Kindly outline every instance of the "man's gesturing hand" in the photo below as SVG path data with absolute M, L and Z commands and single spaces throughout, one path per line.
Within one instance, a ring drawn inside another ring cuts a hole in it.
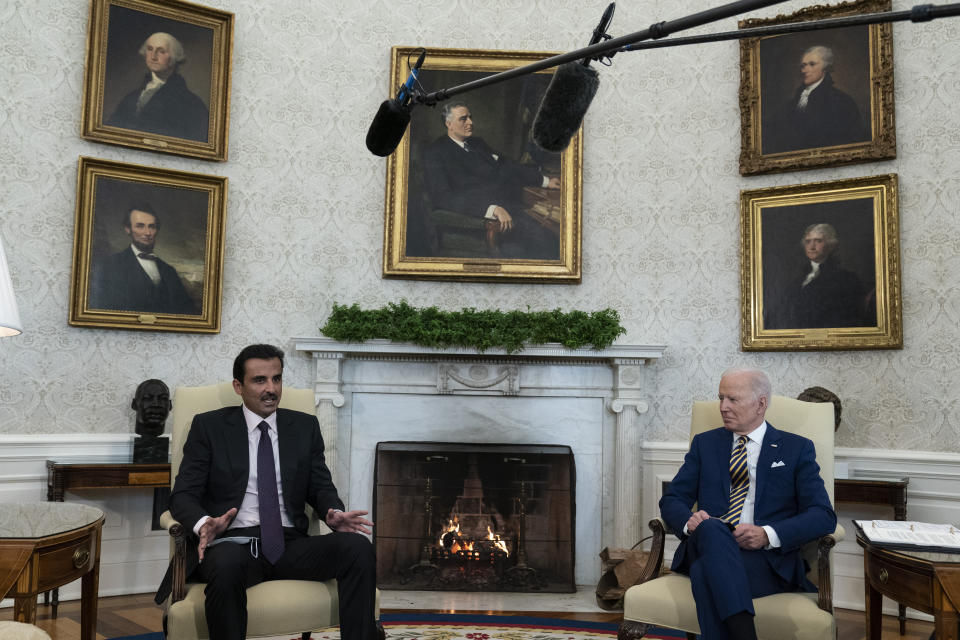
M 213 541 L 217 536 L 225 530 L 237 512 L 237 508 L 232 508 L 219 517 L 215 518 L 211 517 L 206 520 L 199 530 L 199 544 L 198 548 L 199 558 L 202 562 L 204 556 L 205 550 L 209 543 Z
M 334 531 L 343 532 L 352 532 L 368 534 L 373 533 L 369 527 L 375 526 L 373 522 L 363 517 L 368 514 L 368 511 L 360 510 L 349 511 L 345 512 L 331 509 L 329 510 L 325 520 L 327 525 Z

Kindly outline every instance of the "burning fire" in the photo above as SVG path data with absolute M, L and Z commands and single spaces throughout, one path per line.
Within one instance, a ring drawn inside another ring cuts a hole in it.
M 479 544 L 472 540 L 465 540 L 461 537 L 459 520 L 455 515 L 454 519 L 449 519 L 447 525 L 441 528 L 438 540 L 438 545 L 441 549 L 446 548 L 452 554 L 477 558 L 481 557 L 481 551 L 474 547 L 481 547 L 492 550 L 499 550 L 509 557 L 509 553 L 506 541 L 502 540 L 499 534 L 494 534 L 488 525 L 487 532 L 486 544 Z

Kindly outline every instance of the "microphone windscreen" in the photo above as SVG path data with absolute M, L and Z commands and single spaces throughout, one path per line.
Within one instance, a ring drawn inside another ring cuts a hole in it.
M 410 109 L 401 105 L 397 100 L 385 100 L 381 105 L 368 130 L 366 138 L 366 145 L 369 151 L 375 155 L 382 157 L 388 156 L 396 149 L 406 130 L 411 118 Z
M 540 148 L 552 152 L 561 152 L 566 148 L 570 140 L 580 127 L 584 116 L 599 86 L 599 76 L 596 71 L 578 62 L 568 62 L 558 67 L 543 97 L 533 124 L 533 139 Z

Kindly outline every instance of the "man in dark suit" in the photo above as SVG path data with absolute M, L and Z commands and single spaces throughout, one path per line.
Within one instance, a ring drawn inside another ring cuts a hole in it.
M 167 33 L 157 32 L 148 37 L 138 52 L 143 56 L 147 71 L 138 87 L 126 95 L 104 124 L 140 131 L 204 142 L 208 141 L 209 119 L 209 110 L 203 101 L 189 89 L 179 70 L 186 58 L 183 46 L 175 37 Z
M 521 193 L 523 186 L 533 186 L 551 189 L 560 189 L 560 178 L 544 176 L 537 166 L 513 162 L 487 144 L 483 139 L 473 135 L 474 125 L 469 107 L 460 101 L 443 105 L 442 116 L 448 133 L 434 141 L 425 149 L 423 159 L 426 186 L 432 208 L 452 211 L 483 220 L 490 230 L 499 235 L 499 241 L 505 243 L 504 253 L 509 257 L 556 259 L 559 254 L 559 239 L 551 235 L 524 214 Z
M 366 511 L 345 511 L 324 460 L 324 444 L 316 416 L 278 408 L 282 390 L 283 352 L 272 345 L 257 344 L 244 348 L 234 362 L 234 387 L 243 404 L 196 415 L 186 441 L 183 459 L 169 500 L 172 515 L 195 535 L 196 546 L 187 562 L 187 573 L 207 583 L 204 596 L 210 640 L 244 640 L 246 632 L 246 588 L 270 579 L 338 580 L 341 634 L 343 640 L 373 640 L 375 636 L 375 561 L 371 543 L 361 533 L 369 533 L 373 523 L 365 518 Z M 305 504 L 309 504 L 334 532 L 327 535 L 309 536 Z M 169 572 L 156 597 L 162 603 L 169 591 Z
M 682 540 L 673 558 L 672 569 L 690 576 L 702 640 L 755 640 L 753 598 L 789 591 L 816 591 L 806 576 L 806 567 L 800 551 L 804 544 L 834 531 L 837 521 L 816 462 L 814 444 L 808 439 L 776 429 L 764 419 L 771 395 L 769 379 L 761 370 L 730 369 L 723 374 L 719 387 L 720 409 L 724 426 L 695 436 L 682 466 L 660 502 L 661 515 L 669 528 Z
M 140 203 L 130 207 L 124 215 L 123 229 L 131 241 L 131 246 L 102 260 L 94 265 L 90 286 L 89 302 L 90 308 L 169 314 L 198 314 L 197 306 L 187 292 L 176 270 L 153 253 L 160 224 L 158 216 L 152 206 L 146 203 Z
M 763 121 L 763 154 L 769 154 L 863 142 L 871 140 L 871 130 L 865 124 L 858 108 L 852 97 L 835 86 L 830 72 L 834 64 L 834 55 L 830 47 L 818 46 L 807 48 L 802 57 L 800 66 L 802 83 L 790 100 L 772 113 L 772 117 Z

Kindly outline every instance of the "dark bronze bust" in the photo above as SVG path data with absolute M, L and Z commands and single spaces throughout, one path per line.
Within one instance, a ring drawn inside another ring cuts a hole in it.
M 806 389 L 797 396 L 798 400 L 810 402 L 830 402 L 834 404 L 835 424 L 835 431 L 838 430 L 841 419 L 842 411 L 842 407 L 840 399 L 835 393 L 825 388 L 818 386 L 814 386 Z
M 164 433 L 165 422 L 172 407 L 169 389 L 163 381 L 156 379 L 148 379 L 138 384 L 131 406 L 136 413 L 135 431 L 138 434 L 134 441 L 133 462 L 167 462 L 169 453 L 169 438 L 159 437 Z

